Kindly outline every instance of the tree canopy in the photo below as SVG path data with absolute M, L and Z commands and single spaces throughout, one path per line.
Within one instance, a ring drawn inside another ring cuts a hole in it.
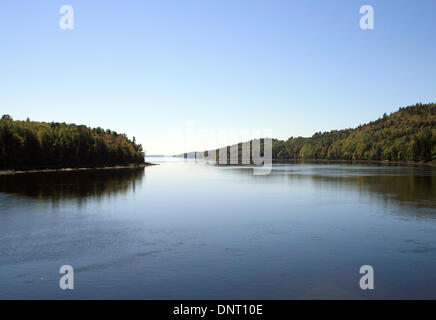
M 292 137 L 285 141 L 272 139 L 272 158 L 279 160 L 297 160 L 301 159 L 312 160 L 357 160 L 431 162 L 436 162 L 436 103 L 429 104 L 419 104 L 403 108 L 389 115 L 385 113 L 377 120 L 353 129 L 335 130 L 323 133 L 317 132 L 311 137 Z M 238 146 L 238 155 L 240 163 L 242 145 L 241 142 Z M 230 159 L 229 146 L 228 148 L 228 159 Z M 263 142 L 261 138 L 261 148 L 263 148 Z
M 420 161 L 428 162 L 436 161 L 436 104 L 418 104 L 400 109 L 389 115 L 385 115 L 377 120 L 353 129 L 337 130 L 321 133 L 315 133 L 311 138 L 291 138 L 286 141 L 277 141 L 275 150 L 280 149 L 277 153 L 276 159 L 320 159 L 343 160 L 358 160 Z
M 100 128 L 91 128 L 81 125 L 52 122 L 51 123 L 31 121 L 15 121 L 8 115 L 4 115 L 0 120 L 0 168 L 6 168 L 52 166 L 67 167 L 96 165 L 94 166 L 139 163 L 144 163 L 144 155 L 141 145 L 130 139 L 124 134 L 119 134 L 113 131 Z

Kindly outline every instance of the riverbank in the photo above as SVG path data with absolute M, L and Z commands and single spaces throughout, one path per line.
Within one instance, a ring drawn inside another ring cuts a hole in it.
M 155 165 L 159 165 L 148 162 L 137 164 L 116 165 L 98 166 L 94 166 L 72 167 L 68 167 L 64 168 L 60 167 L 28 168 L 6 169 L 0 169 L 0 175 L 12 175 L 16 174 L 37 173 L 64 172 L 84 171 L 97 170 L 109 170 L 126 169 L 130 169 L 141 168 Z
M 292 164 L 290 163 L 297 164 L 311 163 L 330 164 L 363 164 L 384 165 L 407 166 L 432 167 L 436 167 L 436 163 L 430 162 L 424 162 L 402 161 L 390 161 L 386 160 L 382 161 L 374 160 L 341 160 L 319 159 L 272 159 L 272 164 Z M 220 164 L 217 160 L 216 166 L 250 166 L 254 163 L 248 164 L 229 164 L 231 163 L 224 164 Z
M 273 163 L 302 163 L 306 162 L 333 163 L 366 164 L 388 165 L 411 166 L 421 166 L 436 167 L 436 163 L 430 162 L 426 162 L 420 161 L 422 162 L 404 161 L 396 161 L 382 160 L 384 161 L 376 160 L 342 160 L 320 159 L 273 159 Z

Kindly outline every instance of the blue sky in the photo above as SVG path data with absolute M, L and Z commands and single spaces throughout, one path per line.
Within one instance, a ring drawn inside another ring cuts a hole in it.
M 373 120 L 402 106 L 436 100 L 436 2 L 432 0 L 341 0 L 264 0 L 240 0 L 80 1 L 76 0 L 54 1 L 2 0 L 0 14 L 0 114 L 8 113 L 16 119 L 69 122 L 113 129 L 137 137 L 149 154 L 172 153 L 216 147 L 216 140 L 198 135 L 195 140 L 185 138 L 187 126 L 195 126 L 195 132 L 229 129 L 263 130 L 271 128 L 274 137 L 286 139 L 290 136 L 311 136 L 314 132 L 351 127 Z M 363 31 L 359 28 L 360 7 L 366 4 L 373 5 L 375 12 L 375 29 Z M 59 7 L 67 4 L 74 8 L 75 23 L 74 30 L 59 29 Z

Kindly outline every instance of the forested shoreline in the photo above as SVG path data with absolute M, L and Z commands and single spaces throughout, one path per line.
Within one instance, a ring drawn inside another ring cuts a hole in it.
M 313 159 L 346 160 L 398 161 L 427 162 L 436 161 L 436 104 L 430 104 L 419 104 L 403 108 L 389 115 L 385 114 L 377 120 L 353 129 L 337 130 L 321 133 L 315 133 L 311 138 L 292 137 L 286 141 L 274 140 L 273 145 L 273 159 Z
M 122 165 L 144 163 L 144 155 L 141 145 L 136 143 L 135 138 L 131 140 L 124 134 L 120 134 L 114 131 L 97 128 L 90 128 L 86 126 L 54 122 L 49 123 L 32 121 L 14 121 L 9 115 L 4 115 L 0 120 L 0 169 L 35 168 L 54 168 L 77 167 Z
M 389 115 L 385 114 L 377 120 L 353 129 L 335 130 L 323 133 L 319 132 L 308 138 L 302 137 L 292 137 L 285 141 L 274 139 L 272 145 L 272 157 L 276 160 L 328 160 L 412 162 L 436 163 L 436 103 L 429 104 L 418 104 L 400 109 Z M 31 168 L 56 168 L 119 165 L 144 163 L 144 154 L 141 145 L 136 143 L 135 138 L 131 140 L 125 135 L 113 131 L 79 125 L 53 122 L 15 121 L 7 114 L 0 119 L 0 169 Z M 239 155 L 243 145 L 239 144 Z
M 364 161 L 378 162 L 385 161 L 403 163 L 427 163 L 436 164 L 436 103 L 424 104 L 420 103 L 412 106 L 401 108 L 397 111 L 389 115 L 385 114 L 377 120 L 361 125 L 354 129 L 334 130 L 326 132 L 317 132 L 311 137 L 292 137 L 285 141 L 272 139 L 272 160 L 299 160 Z M 239 163 L 241 163 L 242 143 L 238 143 L 238 149 Z M 230 160 L 230 146 L 227 146 L 227 159 Z M 216 149 L 216 159 L 219 160 L 219 149 Z M 260 143 L 263 150 L 263 138 Z M 187 157 L 188 154 L 177 155 Z

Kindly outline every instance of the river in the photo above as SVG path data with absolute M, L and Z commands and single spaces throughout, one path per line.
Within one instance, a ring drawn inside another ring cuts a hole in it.
M 135 169 L 53 173 L 0 176 L 0 299 L 308 299 L 399 299 L 436 298 L 436 168 L 372 165 L 295 163 L 274 165 L 270 175 L 255 176 L 251 167 L 215 166 L 177 158 L 149 158 L 159 166 Z M 74 270 L 74 290 L 61 290 L 59 286 L 59 267 L 70 264 Z M 368 264 L 374 268 L 374 290 L 361 290 L 359 268 Z

